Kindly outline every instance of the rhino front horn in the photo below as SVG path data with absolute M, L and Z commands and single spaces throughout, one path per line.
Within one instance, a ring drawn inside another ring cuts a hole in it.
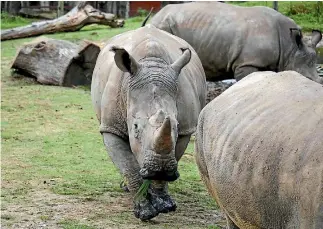
M 178 75 L 179 74 L 182 68 L 187 64 L 188 64 L 191 58 L 191 50 L 188 48 L 181 48 L 182 52 L 183 52 L 182 56 L 177 59 L 171 66 L 175 71 Z
M 161 127 L 155 132 L 154 139 L 154 151 L 160 154 L 166 154 L 170 153 L 173 149 L 172 129 L 170 117 L 168 115 L 164 120 L 164 121 Z

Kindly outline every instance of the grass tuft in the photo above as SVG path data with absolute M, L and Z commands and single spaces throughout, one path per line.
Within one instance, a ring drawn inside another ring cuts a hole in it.
M 136 202 L 146 198 L 147 196 L 149 187 L 152 181 L 150 180 L 144 180 L 142 185 L 140 187 L 136 194 L 135 193 L 134 199 Z

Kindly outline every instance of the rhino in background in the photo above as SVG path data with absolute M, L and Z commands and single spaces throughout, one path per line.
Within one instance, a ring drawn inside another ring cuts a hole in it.
M 145 220 L 151 219 L 160 213 L 165 213 L 176 210 L 176 205 L 173 199 L 167 194 L 167 182 L 176 180 L 179 176 L 177 165 L 189 142 L 191 134 L 195 132 L 199 113 L 205 104 L 206 88 L 205 74 L 201 63 L 196 53 L 190 45 L 182 39 L 149 25 L 138 29 L 120 34 L 110 39 L 105 47 L 99 54 L 93 74 L 91 89 L 92 100 L 100 126 L 100 131 L 103 137 L 104 143 L 111 159 L 128 181 L 127 187 L 132 194 L 136 193 L 142 184 L 144 179 L 152 180 L 147 197 L 142 200 L 134 200 L 134 212 L 136 217 Z
M 193 3 L 175 4 L 167 5 L 162 9 L 151 19 L 150 23 L 158 28 L 175 35 L 185 40 L 194 48 L 202 62 L 206 76 L 208 81 L 216 81 L 234 78 L 238 80 L 253 72 L 260 71 L 273 71 L 278 72 L 288 70 L 293 70 L 319 83 L 323 83 L 323 78 L 318 75 L 315 68 L 316 60 L 316 54 L 315 47 L 322 38 L 321 32 L 317 30 L 313 30 L 311 44 L 310 46 L 305 45 L 302 39 L 302 32 L 293 20 L 270 8 L 257 6 L 255 7 L 243 7 L 217 2 L 191 2 Z
M 253 73 L 236 83 L 211 102 L 201 111 L 196 134 L 195 156 L 201 176 L 209 191 L 226 215 L 228 229 L 288 229 L 323 229 L 323 87 L 294 71 L 285 71 L 280 73 L 268 72 L 259 72 Z

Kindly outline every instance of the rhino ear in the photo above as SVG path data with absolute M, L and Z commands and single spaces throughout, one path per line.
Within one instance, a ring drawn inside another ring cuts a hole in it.
M 312 40 L 311 38 L 312 47 L 315 48 L 317 44 L 321 41 L 322 37 L 322 35 L 321 31 L 317 30 L 312 30 Z
M 188 48 L 179 48 L 181 49 L 183 53 L 182 56 L 177 59 L 171 66 L 175 71 L 178 75 L 179 74 L 182 68 L 187 64 L 188 64 L 191 58 L 191 50 Z
M 292 38 L 292 41 L 293 39 L 296 43 L 299 49 L 300 48 L 301 48 L 303 44 L 302 41 L 302 33 L 300 29 L 298 28 L 290 28 L 290 34 Z
M 139 67 L 139 65 L 127 51 L 123 48 L 112 46 L 110 49 L 111 52 L 112 50 L 115 54 L 114 59 L 116 64 L 120 70 L 124 72 L 128 72 L 133 75 L 138 71 Z

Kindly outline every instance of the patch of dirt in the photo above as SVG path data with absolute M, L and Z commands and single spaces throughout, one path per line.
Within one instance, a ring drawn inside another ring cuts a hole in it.
M 178 208 L 175 213 L 161 214 L 148 222 L 142 222 L 134 217 L 132 210 L 132 200 L 129 194 L 125 193 L 121 193 L 117 196 L 110 193 L 97 197 L 82 197 L 54 194 L 49 189 L 35 190 L 29 192 L 25 199 L 17 201 L 13 201 L 2 203 L 2 228 L 37 229 L 43 228 L 50 229 L 63 228 L 62 222 L 74 222 L 91 226 L 97 228 L 183 228 L 207 228 L 211 225 L 219 224 L 224 225 L 223 216 L 217 211 L 199 207 L 198 204 L 189 200 L 181 201 L 177 201 Z

